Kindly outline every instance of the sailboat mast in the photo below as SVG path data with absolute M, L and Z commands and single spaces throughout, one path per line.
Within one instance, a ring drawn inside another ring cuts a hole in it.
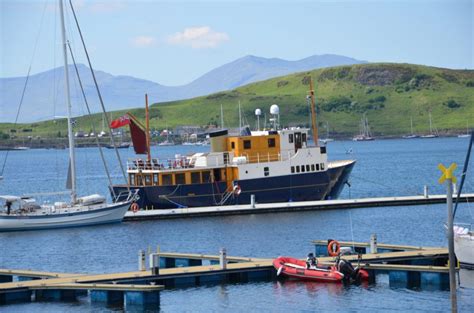
M 239 133 L 241 132 L 242 128 L 242 123 L 241 112 L 241 108 L 240 99 L 238 103 L 239 113 Z
M 315 98 L 312 78 L 310 78 L 310 87 L 311 107 L 311 119 L 312 123 L 313 139 L 315 146 L 319 146 L 318 130 L 316 120 L 316 119 Z
M 221 127 L 223 130 L 224 126 L 224 122 L 223 111 L 223 107 L 221 103 L 221 115 L 220 113 L 221 117 Z
M 430 133 L 431 134 L 433 133 L 432 126 L 432 122 L 431 111 L 429 111 L 429 119 Z
M 413 135 L 413 121 L 412 117 L 410 118 L 411 124 L 411 135 Z
M 148 100 L 148 96 L 149 95 L 145 94 L 145 98 L 146 120 L 146 132 L 147 150 L 147 161 L 150 162 L 151 162 L 151 154 L 150 137 L 149 118 L 149 111 Z
M 63 49 L 65 84 L 65 95 L 67 107 L 68 134 L 69 142 L 69 149 L 71 188 L 71 202 L 76 203 L 77 196 L 76 191 L 76 172 L 75 161 L 74 140 L 71 115 L 72 115 L 72 110 L 70 96 L 70 91 L 68 70 L 67 51 L 67 43 L 64 18 L 64 13 L 63 0 L 59 0 L 60 13 L 61 19 L 61 25 L 62 41 Z

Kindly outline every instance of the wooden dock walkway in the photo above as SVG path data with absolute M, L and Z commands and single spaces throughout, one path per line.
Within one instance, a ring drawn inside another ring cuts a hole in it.
M 446 195 L 430 195 L 425 197 L 424 195 L 417 195 L 415 196 L 385 197 L 375 198 L 350 199 L 328 200 L 293 202 L 271 203 L 257 203 L 253 206 L 249 204 L 222 206 L 165 209 L 159 210 L 140 210 L 136 212 L 127 212 L 124 219 L 125 220 L 169 219 L 191 217 L 201 217 L 231 215 L 237 215 L 267 213 L 288 212 L 323 210 L 347 209 L 394 206 L 407 206 L 446 203 Z M 474 193 L 464 194 L 460 197 L 460 202 L 474 202 Z
M 159 291 L 169 287 L 192 286 L 211 283 L 246 282 L 254 280 L 275 280 L 276 276 L 272 258 L 226 257 L 224 263 L 219 263 L 223 255 L 194 254 L 161 252 L 159 256 L 160 267 L 157 274 L 153 269 L 115 273 L 91 274 L 81 274 L 9 269 L 0 269 L 0 304 L 31 301 L 33 294 L 36 301 L 63 300 L 72 299 L 87 289 L 92 302 L 137 304 L 143 305 L 159 303 Z M 378 248 L 394 251 L 378 253 L 365 253 L 358 255 L 344 255 L 343 258 L 368 270 L 373 283 L 378 274 L 388 274 L 390 283 L 402 287 L 418 286 L 425 287 L 446 288 L 448 269 L 445 265 L 448 252 L 446 248 L 420 247 L 401 245 L 378 244 Z M 333 265 L 336 257 L 325 256 L 317 258 L 321 265 Z M 341 241 L 341 245 L 365 247 L 366 243 Z M 327 242 L 323 240 L 314 240 L 316 247 Z

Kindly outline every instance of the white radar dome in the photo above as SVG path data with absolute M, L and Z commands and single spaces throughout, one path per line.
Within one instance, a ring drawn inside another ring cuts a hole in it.
M 255 115 L 258 116 L 260 116 L 262 114 L 261 109 L 257 108 L 255 111 Z
M 274 115 L 278 115 L 279 113 L 279 109 L 278 105 L 274 104 L 272 106 L 271 104 L 270 110 L 270 114 Z

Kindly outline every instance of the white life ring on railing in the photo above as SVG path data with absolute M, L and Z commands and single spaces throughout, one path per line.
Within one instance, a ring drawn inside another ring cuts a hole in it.
M 233 190 L 234 194 L 238 196 L 239 194 L 240 196 L 241 190 L 241 189 L 239 185 L 234 185 Z

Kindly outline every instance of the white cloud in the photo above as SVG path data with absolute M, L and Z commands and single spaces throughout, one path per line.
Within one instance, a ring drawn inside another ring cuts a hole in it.
M 181 45 L 190 46 L 194 49 L 209 48 L 213 48 L 221 43 L 230 40 L 228 34 L 221 32 L 217 32 L 213 30 L 208 26 L 202 26 L 200 27 L 193 27 L 184 29 L 184 31 L 175 33 L 175 34 L 168 36 L 168 43 L 176 45 Z
M 132 39 L 132 44 L 137 47 L 147 47 L 153 45 L 155 42 L 155 38 L 151 36 L 147 36 L 141 35 L 143 36 L 138 36 Z

